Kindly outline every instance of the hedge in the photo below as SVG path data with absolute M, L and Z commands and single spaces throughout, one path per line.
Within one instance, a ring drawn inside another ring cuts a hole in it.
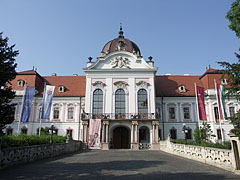
M 214 143 L 203 141 L 200 143 L 196 143 L 195 141 L 191 140 L 187 140 L 187 144 L 190 145 L 201 146 L 205 147 L 209 147 L 223 149 L 227 149 L 231 150 L 231 143 L 228 141 L 226 141 L 222 143 Z M 181 144 L 185 144 L 185 140 L 183 139 L 175 139 L 177 140 L 172 140 L 173 143 Z
M 29 146 L 33 145 L 50 144 L 50 140 L 51 136 L 49 135 L 40 135 L 42 136 L 34 135 L 28 135 L 22 134 L 18 136 L 6 135 L 2 137 L 2 143 L 1 147 L 3 148 L 18 147 Z M 63 143 L 66 141 L 66 137 L 53 135 L 53 143 Z

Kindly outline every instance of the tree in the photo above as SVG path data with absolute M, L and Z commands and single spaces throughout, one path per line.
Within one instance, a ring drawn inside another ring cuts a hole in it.
M 201 133 L 199 127 L 198 123 L 197 125 L 196 123 L 196 127 L 194 131 L 194 135 L 195 141 L 197 144 L 201 144 Z
M 230 21 L 230 25 L 228 27 L 233 31 L 235 31 L 237 37 L 240 38 L 240 0 L 236 0 L 236 1 L 232 3 L 231 9 L 227 12 L 226 18 Z
M 229 97 L 235 97 L 239 102 L 240 98 L 240 56 L 237 52 L 235 54 L 237 58 L 238 59 L 236 63 L 230 63 L 225 61 L 223 62 L 218 62 L 219 65 L 223 67 L 222 72 L 223 72 L 223 76 L 227 75 L 227 80 L 229 87 L 226 88 L 227 92 L 226 95 L 229 99 Z M 240 0 L 236 0 L 236 1 L 232 3 L 231 9 L 227 12 L 226 18 L 230 21 L 230 25 L 228 26 L 231 30 L 235 31 L 237 37 L 240 38 Z M 240 110 L 234 115 L 235 116 L 230 118 L 230 119 L 233 124 L 234 128 L 230 132 L 234 133 L 236 135 L 240 138 Z
M 15 78 L 16 74 L 16 73 L 15 69 L 17 65 L 15 62 L 15 58 L 19 53 L 20 52 L 14 50 L 15 45 L 9 46 L 8 45 L 8 37 L 4 38 L 2 37 L 2 33 L 0 33 L 0 138 L 2 134 L 3 136 L 3 131 L 2 131 L 6 126 L 8 124 L 12 123 L 14 119 L 15 104 L 12 103 L 12 100 L 15 96 L 15 92 L 11 90 L 13 89 L 10 87 L 6 86 L 11 80 Z

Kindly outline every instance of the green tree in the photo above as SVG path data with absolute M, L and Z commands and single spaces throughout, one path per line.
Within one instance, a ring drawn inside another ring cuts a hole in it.
M 214 135 L 212 130 L 211 129 L 210 123 L 209 125 L 207 122 L 203 122 L 201 128 L 200 126 L 201 135 L 201 139 L 205 141 L 209 141 L 211 137 L 215 137 L 215 135 Z
M 227 92 L 226 95 L 229 99 L 229 97 L 235 97 L 239 102 L 240 98 L 240 56 L 237 52 L 235 54 L 237 58 L 237 62 L 232 64 L 228 62 L 224 61 L 225 62 L 218 62 L 222 68 L 223 76 L 227 75 L 227 81 L 229 85 L 230 86 L 226 88 Z M 237 37 L 240 38 L 240 0 L 236 0 L 236 1 L 232 3 L 231 9 L 227 12 L 226 18 L 230 21 L 230 25 L 228 26 L 231 30 L 235 32 Z M 235 116 L 230 118 L 230 119 L 233 124 L 234 128 L 230 132 L 234 133 L 236 135 L 240 138 L 240 110 L 234 115 Z
M 199 127 L 198 123 L 197 125 L 196 123 L 196 127 L 194 131 L 194 135 L 195 141 L 197 144 L 201 144 L 201 133 Z
M 235 31 L 237 37 L 240 38 L 240 0 L 236 0 L 236 1 L 232 3 L 231 9 L 227 12 L 226 18 L 230 21 L 230 25 L 228 27 L 233 31 Z
M 8 43 L 8 39 L 7 37 L 3 38 L 1 32 L 0 35 L 0 139 L 3 134 L 3 130 L 6 126 L 8 124 L 12 123 L 14 119 L 15 104 L 12 103 L 12 100 L 15 96 L 15 92 L 13 92 L 11 87 L 7 86 L 7 85 L 11 80 L 15 78 L 16 74 L 16 73 L 15 69 L 17 65 L 15 62 L 15 58 L 19 53 L 20 52 L 14 50 L 15 45 L 9 46 Z

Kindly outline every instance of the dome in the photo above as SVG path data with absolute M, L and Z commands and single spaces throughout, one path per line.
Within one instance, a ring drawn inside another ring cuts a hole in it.
M 134 54 L 138 56 L 141 56 L 140 50 L 136 44 L 128 39 L 124 38 L 123 34 L 122 27 L 120 27 L 119 36 L 119 37 L 112 40 L 107 43 L 103 48 L 100 56 L 104 56 L 109 53 L 117 51 L 126 51 Z

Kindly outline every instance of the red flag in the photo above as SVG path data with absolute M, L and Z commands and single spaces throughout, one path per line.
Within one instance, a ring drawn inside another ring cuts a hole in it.
M 196 87 L 197 91 L 197 99 L 199 116 L 199 120 L 205 121 L 207 120 L 206 115 L 205 109 L 204 98 L 204 88 L 198 86 Z

